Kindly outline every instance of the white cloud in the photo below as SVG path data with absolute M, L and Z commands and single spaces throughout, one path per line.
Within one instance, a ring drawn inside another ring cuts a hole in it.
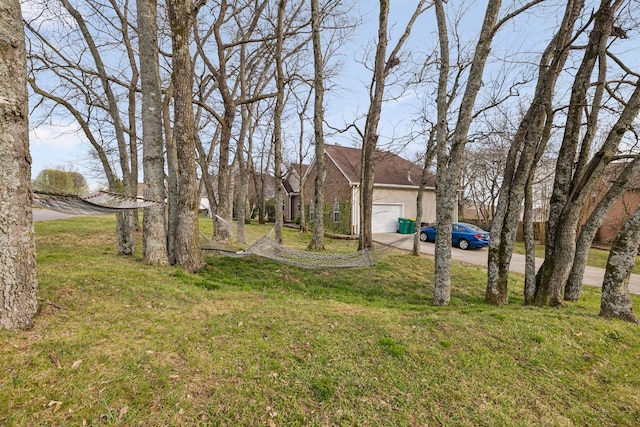
M 32 177 L 35 178 L 43 169 L 63 167 L 72 170 L 81 170 L 86 167 L 87 148 L 80 137 L 80 130 L 77 124 L 52 123 L 54 124 L 43 124 L 31 129 L 29 134 L 30 144 L 30 149 L 32 160 Z
M 83 143 L 79 135 L 81 131 L 79 126 L 75 123 L 70 124 L 60 123 L 52 123 L 50 124 L 41 124 L 36 127 L 31 129 L 29 135 L 31 147 L 40 147 L 52 150 L 72 150 L 80 147 Z

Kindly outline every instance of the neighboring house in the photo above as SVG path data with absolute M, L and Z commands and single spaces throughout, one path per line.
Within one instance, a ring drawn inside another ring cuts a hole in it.
M 271 175 L 254 172 L 249 174 L 248 181 L 248 204 L 245 211 L 251 212 L 254 216 L 257 212 L 262 197 L 265 201 L 273 200 L 275 193 L 275 178 Z M 235 208 L 238 202 L 238 196 L 240 181 L 239 171 L 235 168 L 232 178 L 229 183 L 232 190 L 229 195 L 234 197 L 233 205 L 234 207 L 234 219 L 235 217 Z M 207 195 L 206 185 L 198 185 L 201 191 L 200 196 L 200 205 L 199 209 L 211 216 L 212 212 Z M 213 186 L 217 194 L 217 189 L 218 183 L 216 174 L 212 178 Z
M 306 172 L 309 166 L 307 165 L 293 164 L 286 173 L 283 179 L 283 186 L 285 193 L 283 214 L 285 222 L 292 222 L 299 218 L 301 210 L 300 193 L 302 178 Z
M 640 205 L 640 174 L 631 180 L 623 194 L 615 203 L 606 215 L 594 238 L 594 242 L 608 243 L 612 242 L 626 220 L 637 210 Z M 581 224 L 585 223 L 591 213 L 620 174 L 626 165 L 626 162 L 612 162 L 607 167 L 593 189 L 590 197 L 586 203 L 583 212 Z
M 372 214 L 372 233 L 396 232 L 398 228 L 398 218 L 416 218 L 416 199 L 423 168 L 391 152 L 377 151 L 374 156 L 375 168 Z M 325 166 L 326 170 L 325 187 L 325 228 L 330 231 L 346 234 L 359 234 L 361 150 L 357 148 L 345 147 L 334 145 L 325 145 Z M 435 222 L 435 176 L 431 175 L 424 192 L 422 222 Z M 314 158 L 304 175 L 305 202 L 309 216 L 315 215 L 311 204 L 314 194 L 314 184 L 316 172 Z M 457 219 L 457 211 L 453 217 Z

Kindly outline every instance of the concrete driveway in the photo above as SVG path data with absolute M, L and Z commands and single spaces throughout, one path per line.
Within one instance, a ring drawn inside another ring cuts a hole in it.
M 408 251 L 411 251 L 413 244 L 413 235 L 407 235 L 395 233 L 377 233 L 373 235 L 373 241 Z M 452 250 L 452 259 L 458 261 L 464 262 L 477 265 L 487 266 L 488 248 L 468 250 L 463 250 L 453 247 Z M 604 269 L 586 266 L 583 282 L 585 285 L 589 285 L 601 288 L 604 276 Z M 513 254 L 511 262 L 510 271 L 516 272 L 524 274 L 525 268 L 525 255 Z M 640 294 L 640 275 L 632 274 L 629 283 L 629 292 L 635 294 Z M 421 253 L 433 256 L 435 251 L 435 243 L 421 242 Z M 543 260 L 536 257 L 536 266 L 538 267 L 542 264 Z

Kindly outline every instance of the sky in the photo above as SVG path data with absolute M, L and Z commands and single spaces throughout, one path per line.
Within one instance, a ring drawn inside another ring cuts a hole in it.
M 362 63 L 364 52 L 369 52 L 372 58 L 377 28 L 378 0 L 356 1 L 356 15 L 361 16 L 362 25 L 358 26 L 349 42 L 342 46 L 340 60 L 345 64 L 335 81 L 335 88 L 326 94 L 325 111 L 326 119 L 333 127 L 342 128 L 353 121 L 355 117 L 363 117 L 368 107 L 368 95 L 366 87 L 371 78 L 371 73 Z M 83 173 L 94 191 L 104 182 L 91 169 L 89 158 L 90 147 L 76 122 L 39 124 L 33 119 L 30 137 L 32 162 L 32 175 L 34 179 L 40 171 L 47 168 L 63 168 Z M 508 68 L 509 61 L 520 61 L 523 56 L 517 56 L 514 52 L 526 51 L 530 58 L 548 42 L 549 30 L 561 16 L 557 4 L 546 11 L 523 18 L 515 24 L 507 24 L 496 39 L 501 42 L 492 48 L 493 57 L 506 58 L 500 67 L 489 68 L 486 73 L 488 82 L 491 76 L 511 72 Z M 379 129 L 381 146 L 396 140 L 398 136 L 404 134 L 416 112 L 422 108 L 421 94 L 433 98 L 431 94 L 409 89 L 396 99 L 385 103 Z M 436 31 L 432 9 L 418 18 L 406 49 L 415 61 L 421 60 L 423 52 L 435 47 Z M 390 11 L 390 37 L 389 50 L 394 46 L 416 4 L 416 0 L 392 0 Z M 468 9 L 459 36 L 470 45 L 475 44 L 475 39 L 484 11 L 485 1 L 452 3 Z M 350 146 L 357 145 L 355 132 L 339 134 L 326 129 L 328 135 L 327 142 Z M 632 39 L 621 44 L 626 54 L 637 55 L 639 47 L 637 40 Z M 407 147 L 400 155 L 412 160 L 420 145 L 416 143 Z M 399 94 L 397 86 L 388 88 L 388 93 Z M 364 128 L 364 119 L 359 119 L 358 126 Z

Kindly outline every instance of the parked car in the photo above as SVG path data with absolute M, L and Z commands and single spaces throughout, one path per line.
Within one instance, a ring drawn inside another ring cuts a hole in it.
M 472 224 L 464 223 L 453 223 L 452 232 L 452 245 L 460 248 L 464 250 L 488 246 L 491 234 Z M 424 242 L 435 242 L 436 234 L 436 225 L 430 225 L 432 226 L 422 227 L 420 233 L 420 240 Z

